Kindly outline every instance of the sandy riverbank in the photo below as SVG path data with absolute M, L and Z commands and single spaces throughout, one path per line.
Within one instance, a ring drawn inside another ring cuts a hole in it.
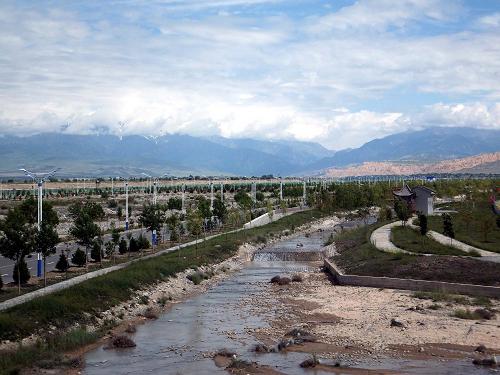
M 439 303 L 440 309 L 434 310 L 429 308 L 435 302 L 413 298 L 412 292 L 383 289 L 332 285 L 327 275 L 319 271 L 305 274 L 303 283 L 293 283 L 287 286 L 272 285 L 269 289 L 269 296 L 264 300 L 250 297 L 242 303 L 258 304 L 260 309 L 275 309 L 278 313 L 269 328 L 257 329 L 252 333 L 256 338 L 267 345 L 272 345 L 279 341 L 292 327 L 303 328 L 317 336 L 318 342 L 292 346 L 286 350 L 317 353 L 320 357 L 335 360 L 353 370 L 362 359 L 379 360 L 387 358 L 399 359 L 406 358 L 425 360 L 471 359 L 479 356 L 473 350 L 480 344 L 487 346 L 489 355 L 500 354 L 500 320 L 498 316 L 492 320 L 466 320 L 450 316 L 455 309 L 461 308 L 465 309 L 474 307 L 457 304 Z M 404 327 L 391 327 L 392 318 L 402 323 Z M 492 309 L 500 311 L 500 301 L 492 301 Z

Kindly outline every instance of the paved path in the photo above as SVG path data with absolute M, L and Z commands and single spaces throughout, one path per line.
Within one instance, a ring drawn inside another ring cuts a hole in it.
M 385 252 L 396 253 L 403 253 L 414 254 L 414 253 L 407 251 L 396 246 L 392 243 L 390 239 L 391 233 L 392 228 L 402 225 L 400 221 L 395 221 L 397 222 L 390 223 L 378 228 L 372 232 L 370 238 L 370 242 L 378 249 Z
M 396 221 L 385 225 L 373 231 L 370 237 L 370 242 L 378 249 L 385 252 L 398 253 L 417 254 L 412 252 L 407 251 L 396 246 L 391 241 L 391 229 L 397 226 L 402 226 L 401 221 Z M 456 240 L 452 240 L 451 246 L 460 250 L 467 252 L 476 251 L 482 256 L 475 259 L 500 263 L 500 253 L 497 253 L 480 249 Z M 450 238 L 434 231 L 429 231 L 427 234 L 428 237 L 446 246 L 450 246 Z M 419 230 L 418 226 L 412 224 L 414 217 L 408 221 L 407 226 L 413 229 Z M 428 256 L 437 256 L 434 254 L 421 254 Z
M 446 246 L 450 246 L 468 253 L 473 252 L 477 252 L 483 257 L 496 257 L 500 258 L 500 253 L 493 252 L 485 250 L 475 247 L 454 239 L 450 243 L 450 238 L 442 234 L 435 231 L 429 230 L 427 234 L 428 237 Z M 419 226 L 413 224 L 413 217 L 408 224 L 412 229 L 420 230 Z
M 35 298 L 39 297 L 63 290 L 93 278 L 121 269 L 125 268 L 131 264 L 146 259 L 155 257 L 193 245 L 197 243 L 201 243 L 206 240 L 227 234 L 244 230 L 244 228 L 238 229 L 209 236 L 204 239 L 196 240 L 159 251 L 155 253 L 120 264 L 84 274 L 72 278 L 19 296 L 0 303 L 0 311 L 4 310 L 29 301 Z M 308 208 L 298 210 L 290 211 L 284 214 L 273 216 L 273 221 L 278 220 L 277 217 L 287 216 L 300 211 L 308 210 Z M 258 227 L 266 224 L 255 224 L 251 227 Z

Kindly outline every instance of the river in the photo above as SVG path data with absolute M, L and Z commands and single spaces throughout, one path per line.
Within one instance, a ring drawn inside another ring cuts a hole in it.
M 279 307 L 264 310 L 243 301 L 250 296 L 265 298 L 271 285 L 268 281 L 276 274 L 300 272 L 318 272 L 319 262 L 276 261 L 254 261 L 248 263 L 243 269 L 222 281 L 204 293 L 177 304 L 157 319 L 138 326 L 136 333 L 130 336 L 138 346 L 130 349 L 109 350 L 103 345 L 86 354 L 83 373 L 88 375 L 143 374 L 202 374 L 227 373 L 224 369 L 216 366 L 211 354 L 221 349 L 226 348 L 238 353 L 239 358 L 265 365 L 285 374 L 331 374 L 331 371 L 302 369 L 298 364 L 311 356 L 307 353 L 293 352 L 257 354 L 250 350 L 258 342 L 251 334 L 251 329 L 266 327 L 279 312 Z M 425 361 L 396 359 L 372 360 L 368 358 L 359 358 L 355 367 L 374 370 L 381 369 L 383 373 L 426 374 L 469 374 L 472 370 L 480 374 L 488 371 L 472 367 L 469 361 L 461 360 L 439 361 Z M 279 251 L 285 248 L 291 251 L 302 251 L 315 246 L 318 250 L 325 239 L 329 237 L 330 232 L 316 232 L 308 237 L 302 236 L 269 246 L 269 251 Z M 298 248 L 297 243 L 304 244 Z

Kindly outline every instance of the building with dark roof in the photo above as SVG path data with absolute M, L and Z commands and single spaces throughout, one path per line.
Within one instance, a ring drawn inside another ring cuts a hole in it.
M 393 194 L 396 198 L 406 202 L 411 211 L 415 213 L 419 213 L 427 215 L 432 215 L 434 211 L 434 200 L 435 192 L 428 188 L 424 186 L 417 186 L 412 189 L 406 183 L 402 188 L 393 192 Z

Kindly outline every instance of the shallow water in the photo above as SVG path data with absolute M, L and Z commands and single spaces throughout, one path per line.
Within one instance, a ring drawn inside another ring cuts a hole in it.
M 266 327 L 273 316 L 277 313 L 275 309 L 265 312 L 248 304 L 242 303 L 243 299 L 253 295 L 265 295 L 271 277 L 280 273 L 305 272 L 317 269 L 317 264 L 294 262 L 251 262 L 245 268 L 213 287 L 205 293 L 178 304 L 158 319 L 138 326 L 137 331 L 132 337 L 137 346 L 131 349 L 105 350 L 102 346 L 88 353 L 85 358 L 87 364 L 82 373 L 90 375 L 95 374 L 203 374 L 226 373 L 223 368 L 218 368 L 210 356 L 205 359 L 204 354 L 227 348 L 238 353 L 240 358 L 257 362 L 262 365 L 268 365 L 286 374 L 324 374 L 328 373 L 320 370 L 306 370 L 299 367 L 299 363 L 310 356 L 309 354 L 289 352 L 284 354 L 279 353 L 259 354 L 252 353 L 251 349 L 257 342 L 245 329 Z M 359 359 L 357 367 L 372 369 L 392 369 L 404 374 L 451 374 L 490 373 L 486 370 L 478 369 L 467 361 L 450 361 L 444 362 L 432 361 L 396 360 L 390 359 L 374 361 L 369 359 Z M 320 246 L 329 234 L 318 232 L 308 238 L 301 236 L 272 246 L 294 250 L 297 242 L 302 242 L 308 247 Z

